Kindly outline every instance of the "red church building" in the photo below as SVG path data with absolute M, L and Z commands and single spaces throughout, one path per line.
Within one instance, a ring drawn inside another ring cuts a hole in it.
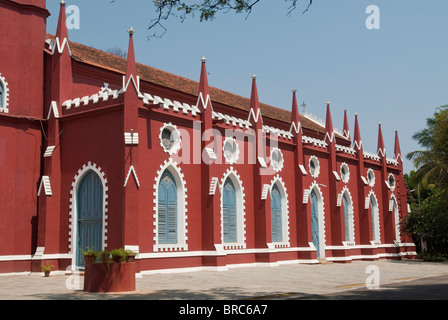
M 407 212 L 407 190 L 403 176 L 403 163 L 397 134 L 393 157 L 387 157 L 380 124 L 378 132 L 378 148 L 373 154 L 363 150 L 360 128 L 355 114 L 353 135 L 345 112 L 342 133 L 333 128 L 330 105 L 326 106 L 326 122 L 322 123 L 306 113 L 299 113 L 296 94 L 293 90 L 291 112 L 261 103 L 258 99 L 256 77 L 252 76 L 250 99 L 208 86 L 205 57 L 201 62 L 199 82 L 194 81 L 137 63 L 134 56 L 133 29 L 129 30 L 129 46 L 127 59 L 70 41 L 66 27 L 65 2 L 61 3 L 58 27 L 54 35 L 46 34 L 46 20 L 49 15 L 45 0 L 0 0 L 0 273 L 40 271 L 40 265 L 47 262 L 64 271 L 69 266 L 84 267 L 82 250 L 89 248 L 97 250 L 127 248 L 138 252 L 137 267 L 139 273 L 177 269 L 192 270 L 199 269 L 222 270 L 240 265 L 293 263 L 346 262 L 357 260 L 398 259 L 415 256 L 415 245 L 400 233 L 399 221 Z

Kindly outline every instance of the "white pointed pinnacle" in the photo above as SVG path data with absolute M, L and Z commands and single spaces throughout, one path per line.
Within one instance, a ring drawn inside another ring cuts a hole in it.
M 254 74 L 252 76 L 253 79 L 256 79 L 257 76 Z
M 66 2 L 63 0 L 59 2 L 61 3 L 60 4 L 64 6 L 65 6 Z
M 202 62 L 206 62 L 207 59 L 204 57 L 202 57 L 201 60 Z
M 135 31 L 132 26 L 128 29 L 127 33 L 128 32 L 131 36 L 132 35 L 136 32 Z

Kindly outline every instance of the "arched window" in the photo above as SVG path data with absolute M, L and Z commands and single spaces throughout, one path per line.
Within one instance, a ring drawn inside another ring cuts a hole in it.
M 238 242 L 238 235 L 237 231 L 238 226 L 237 219 L 237 203 L 236 190 L 234 185 L 232 181 L 229 176 L 226 180 L 223 187 L 222 215 L 223 223 L 223 241 L 226 243 L 234 243 Z
M 392 198 L 392 205 L 394 217 L 395 229 L 395 241 L 397 242 L 401 242 L 400 229 L 400 223 L 399 210 L 397 202 L 395 198 L 396 197 Z
M 159 182 L 158 195 L 158 244 L 174 244 L 178 242 L 177 236 L 178 232 L 177 221 L 178 217 L 177 216 L 177 188 L 175 180 L 169 170 L 165 170 Z
M 5 92 L 4 86 L 1 80 L 0 83 L 0 110 L 3 109 L 4 103 L 5 105 L 4 98 L 4 94 L 5 96 L 4 90 Z
M 369 212 L 371 220 L 372 226 L 372 241 L 377 242 L 381 241 L 380 240 L 379 231 L 379 211 L 377 202 L 373 194 L 371 194 L 370 197 L 370 201 Z
M 76 192 L 77 222 L 78 241 L 76 263 L 78 267 L 84 267 L 84 261 L 82 251 L 83 250 L 91 249 L 97 251 L 102 250 L 103 238 L 102 240 L 103 230 L 103 185 L 101 180 L 97 173 L 90 169 L 82 178 L 79 184 Z
M 272 242 L 283 242 L 283 217 L 282 200 L 282 196 L 279 189 L 278 185 L 274 183 L 271 193 L 271 220 Z
M 353 224 L 353 210 L 351 202 L 349 197 L 346 191 L 343 195 L 342 200 L 344 215 L 345 236 L 345 241 L 348 242 L 353 241 L 353 232 L 352 228 Z

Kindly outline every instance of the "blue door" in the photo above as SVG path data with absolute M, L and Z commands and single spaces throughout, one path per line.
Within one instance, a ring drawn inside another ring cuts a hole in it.
M 84 258 L 82 252 L 82 250 L 92 249 L 98 251 L 102 250 L 103 216 L 103 187 L 102 182 L 98 175 L 93 171 L 90 171 L 85 174 L 80 183 L 77 192 L 77 219 L 78 229 L 77 266 L 82 267 L 84 266 Z
M 312 233 L 312 241 L 317 250 L 317 257 L 319 260 L 320 256 L 320 249 L 319 228 L 319 217 L 318 200 L 317 196 L 314 190 L 313 189 L 310 196 L 311 202 L 311 211 Z
M 224 183 L 223 194 L 223 230 L 224 242 L 229 243 L 237 242 L 237 216 L 236 191 L 233 183 L 229 177 Z
M 271 194 L 271 226 L 272 238 L 272 242 L 279 242 L 283 241 L 282 226 L 282 198 L 278 186 L 275 184 L 272 189 Z
M 158 197 L 158 238 L 159 244 L 174 244 L 178 242 L 177 239 L 177 188 L 175 180 L 172 174 L 167 169 L 163 174 L 159 184 Z
M 344 194 L 342 199 L 343 201 L 344 218 L 345 232 L 345 241 L 350 241 L 350 234 L 349 230 L 350 226 L 349 219 L 349 202 L 346 194 Z

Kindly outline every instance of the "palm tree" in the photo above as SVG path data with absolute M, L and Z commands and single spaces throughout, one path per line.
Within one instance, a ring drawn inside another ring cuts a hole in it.
M 411 152 L 407 156 L 408 160 L 413 160 L 414 164 L 418 169 L 415 178 L 425 186 L 432 185 L 446 190 L 448 187 L 448 105 L 438 108 L 433 117 L 426 120 L 427 124 L 426 128 L 414 134 L 413 138 L 425 149 Z

